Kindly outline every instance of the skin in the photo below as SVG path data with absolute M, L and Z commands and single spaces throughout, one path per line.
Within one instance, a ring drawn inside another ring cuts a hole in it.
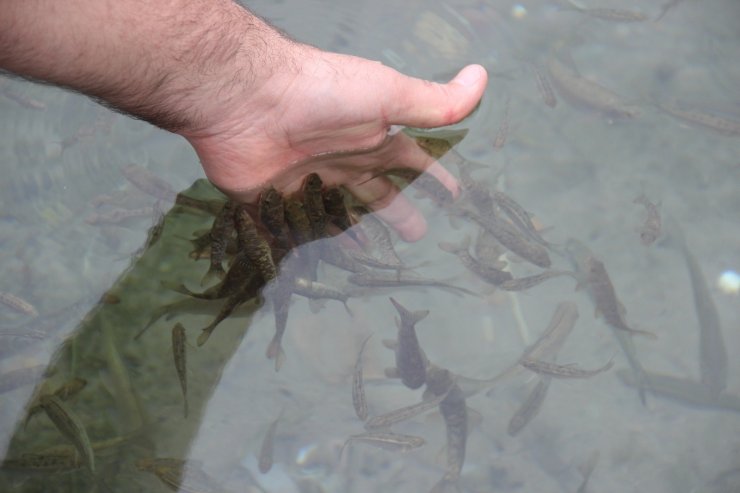
M 393 124 L 429 128 L 458 122 L 472 111 L 485 90 L 488 75 L 479 64 L 466 67 L 448 84 L 439 84 L 407 77 L 381 63 L 348 55 L 326 52 L 294 41 L 242 7 L 228 0 L 68 0 L 62 3 L 49 0 L 0 0 L 0 68 L 24 77 L 63 86 L 88 95 L 109 106 L 182 136 L 193 146 L 209 179 L 232 198 L 243 201 L 256 201 L 259 191 L 271 184 L 284 192 L 296 191 L 307 173 L 318 172 L 327 186 L 343 184 L 409 241 L 420 240 L 427 228 L 423 217 L 378 170 L 405 167 L 429 171 L 457 197 L 459 190 L 455 179 L 404 134 L 388 135 Z

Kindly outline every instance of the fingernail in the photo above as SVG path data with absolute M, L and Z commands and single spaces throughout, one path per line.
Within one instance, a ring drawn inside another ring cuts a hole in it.
M 482 66 L 478 65 L 471 65 L 464 68 L 457 76 L 453 81 L 459 84 L 468 87 L 475 85 L 485 74 L 485 70 Z

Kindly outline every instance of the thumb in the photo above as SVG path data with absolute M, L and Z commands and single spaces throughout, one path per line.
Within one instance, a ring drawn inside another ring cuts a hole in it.
M 395 89 L 388 92 L 388 106 L 386 112 L 390 124 L 427 128 L 449 125 L 460 121 L 473 110 L 480 100 L 485 90 L 488 78 L 485 68 L 479 65 L 468 65 L 460 71 L 454 79 L 446 85 L 405 76 L 396 72 L 397 79 L 387 86 Z

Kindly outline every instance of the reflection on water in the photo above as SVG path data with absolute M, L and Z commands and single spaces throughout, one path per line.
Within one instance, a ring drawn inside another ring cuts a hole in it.
M 449 2 L 358 2 L 337 6 L 327 1 L 250 3 L 252 8 L 302 40 L 324 48 L 370 57 L 414 75 L 443 81 L 467 61 L 484 63 L 493 77 L 479 110 L 465 124 L 467 136 L 438 160 L 468 188 L 462 198 L 453 202 L 418 181 L 404 192 L 426 214 L 430 232 L 419 244 L 392 241 L 399 260 L 413 270 L 387 270 L 386 284 L 412 275 L 474 291 L 475 295 L 434 287 L 359 287 L 340 269 L 320 261 L 315 279 L 351 295 L 346 302 L 289 297 L 290 313 L 278 358 L 272 297 L 285 275 L 262 291 L 266 303 L 242 303 L 198 347 L 198 337 L 222 308 L 223 301 L 193 299 L 172 288 L 197 292 L 211 261 L 191 258 L 194 237 L 207 237 L 224 199 L 202 180 L 195 156 L 181 140 L 101 109 L 77 95 L 14 80 L 1 80 L 0 266 L 0 437 L 4 458 L 0 481 L 2 491 L 168 491 L 287 491 L 583 491 L 726 492 L 738 490 L 738 369 L 732 349 L 740 344 L 737 291 L 715 286 L 722 273 L 738 271 L 740 61 L 737 1 L 550 2 L 455 1 Z M 563 254 L 567 239 L 576 237 L 608 272 L 608 284 L 586 268 L 513 291 L 514 281 L 544 272 L 533 261 L 565 273 L 575 268 Z M 366 429 L 352 402 L 361 345 L 371 333 L 361 357 L 367 422 L 391 419 L 390 427 Z M 572 331 L 555 355 L 536 350 L 543 336 L 569 324 Z M 185 328 L 185 372 L 178 372 L 173 355 L 173 325 Z M 409 379 L 407 361 L 422 361 L 424 383 L 414 390 L 404 385 Z M 430 311 L 409 329 L 388 296 L 410 312 Z M 602 367 L 613 358 L 615 366 L 589 378 L 562 378 Z M 351 235 L 321 242 L 326 249 L 347 248 Z M 630 335 L 618 325 L 656 335 L 657 339 Z M 488 267 L 505 270 L 493 288 Z M 90 447 L 74 437 L 83 426 Z M 643 194 L 655 208 L 632 203 Z M 205 201 L 200 210 L 184 197 Z M 504 192 L 493 198 L 475 190 Z M 645 405 L 633 385 L 645 391 Z M 133 337 L 153 320 L 139 340 Z M 374 216 L 362 219 L 362 232 Z M 396 421 L 400 409 L 410 417 Z

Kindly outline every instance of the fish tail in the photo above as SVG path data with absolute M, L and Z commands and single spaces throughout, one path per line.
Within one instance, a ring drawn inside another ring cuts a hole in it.
M 167 307 L 165 306 L 159 308 L 154 312 L 145 326 L 134 336 L 134 340 L 138 340 L 153 324 L 167 312 Z
M 342 302 L 344 307 L 346 311 L 349 315 L 350 317 L 354 318 L 354 314 L 348 305 L 347 301 L 346 300 Z
M 216 280 L 222 280 L 226 274 L 221 263 L 212 264 L 200 282 L 201 286 L 204 286 L 211 283 Z
M 215 328 L 215 325 L 211 325 L 201 330 L 203 331 L 201 333 L 198 337 L 196 342 L 199 347 L 204 345 L 209 338 L 211 334 Z
M 281 338 L 276 334 L 273 338 L 268 346 L 266 353 L 267 359 L 275 359 L 275 371 L 279 371 L 285 361 L 286 357 L 281 345 Z
M 640 335 L 648 338 L 651 340 L 657 340 L 658 336 L 652 332 L 643 330 L 635 329 L 628 329 L 629 332 L 634 335 Z
M 449 253 L 453 253 L 453 254 L 461 250 L 461 249 L 460 245 L 449 242 L 440 242 L 439 244 L 438 242 L 438 247 L 442 250 Z
M 159 282 L 163 288 L 183 294 L 190 296 L 197 294 L 188 289 L 183 283 L 179 283 L 163 280 Z

